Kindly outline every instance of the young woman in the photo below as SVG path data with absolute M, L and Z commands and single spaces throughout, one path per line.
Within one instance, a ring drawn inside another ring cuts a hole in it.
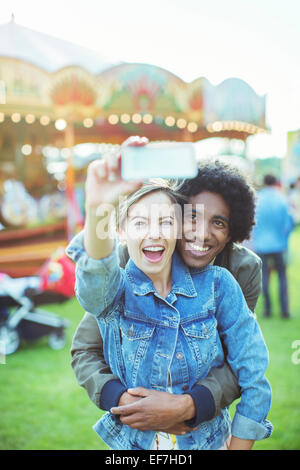
M 224 361 L 223 345 L 226 349 L 227 360 L 238 379 L 241 390 L 241 400 L 232 423 L 227 409 L 222 410 L 222 414 L 181 436 L 176 436 L 175 448 L 189 450 L 222 448 L 231 435 L 230 449 L 251 449 L 254 440 L 269 437 L 273 428 L 266 419 L 271 400 L 270 386 L 264 375 L 268 360 L 268 353 L 257 322 L 248 307 L 238 284 L 226 269 L 215 266 L 189 270 L 174 250 L 182 223 L 178 218 L 178 203 L 175 192 L 164 186 L 145 186 L 137 190 L 141 184 L 122 181 L 118 170 L 105 161 L 96 161 L 89 166 L 86 187 L 86 206 L 87 214 L 84 232 L 75 237 L 66 251 L 76 263 L 76 294 L 83 308 L 96 316 L 103 339 L 105 359 L 114 374 L 129 388 L 141 386 L 159 391 L 171 391 L 176 394 L 187 393 L 213 367 L 221 366 Z M 140 431 L 124 424 L 112 413 L 106 413 L 95 426 L 95 430 L 112 449 L 155 449 L 156 442 L 163 449 L 161 437 L 154 431 Z M 126 240 L 130 258 L 125 270 L 120 269 L 115 240 L 109 236 L 108 224 L 114 207 L 121 195 L 136 191 L 124 202 L 119 221 L 121 236 Z

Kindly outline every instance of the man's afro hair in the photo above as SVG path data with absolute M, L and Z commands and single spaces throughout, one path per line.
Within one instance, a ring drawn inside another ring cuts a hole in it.
M 217 160 L 216 161 L 204 162 L 199 164 L 198 174 L 195 178 L 184 181 L 179 189 L 180 193 L 187 197 L 194 196 L 202 192 L 206 191 L 219 194 L 227 204 L 230 210 L 229 231 L 231 238 L 231 242 L 241 242 L 250 238 L 252 228 L 255 224 L 255 191 L 236 167 Z

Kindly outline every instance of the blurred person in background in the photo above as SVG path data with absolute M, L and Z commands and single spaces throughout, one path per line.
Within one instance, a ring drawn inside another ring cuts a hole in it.
M 271 269 L 274 267 L 278 275 L 279 281 L 279 289 L 281 312 L 283 318 L 290 318 L 286 267 L 286 258 L 288 247 L 288 242 L 289 236 L 294 226 L 294 222 L 290 212 L 288 201 L 278 188 L 278 184 L 276 178 L 270 174 L 264 176 L 264 187 L 258 194 L 256 214 L 256 224 L 253 230 L 253 247 L 255 252 L 259 255 L 262 260 L 263 292 L 265 303 L 265 307 L 264 316 L 269 317 L 272 315 L 272 310 L 271 301 L 269 293 L 269 281 Z

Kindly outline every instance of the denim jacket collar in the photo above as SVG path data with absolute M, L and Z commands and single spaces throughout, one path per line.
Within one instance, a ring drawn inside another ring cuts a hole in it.
M 197 293 L 190 273 L 188 269 L 175 249 L 172 260 L 172 287 L 171 292 L 189 297 L 196 297 Z M 155 293 L 156 290 L 151 279 L 139 269 L 130 258 L 125 269 L 128 279 L 132 285 L 134 293 L 138 295 L 146 295 L 151 292 Z

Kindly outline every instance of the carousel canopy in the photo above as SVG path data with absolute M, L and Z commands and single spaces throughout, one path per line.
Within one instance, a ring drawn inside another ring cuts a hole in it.
M 197 141 L 213 136 L 245 139 L 250 135 L 265 131 L 265 96 L 260 96 L 244 81 L 237 78 L 229 78 L 214 87 L 204 76 L 187 83 L 169 71 L 151 64 L 122 63 L 111 66 L 95 53 L 73 44 L 18 25 L 12 20 L 9 24 L 0 25 L 0 126 L 6 142 L 10 142 L 12 146 L 28 143 L 61 145 L 61 131 L 71 126 L 73 130 L 73 138 L 68 140 L 67 146 L 87 142 L 103 142 L 119 144 L 130 135 L 146 135 L 150 140 Z
M 106 59 L 95 52 L 80 46 L 25 27 L 15 23 L 13 16 L 9 23 L 0 25 L 0 57 L 9 57 L 15 59 L 19 59 L 37 66 L 48 72 L 53 72 L 59 69 L 70 65 L 83 67 L 91 73 L 95 74 L 100 72 L 112 65 Z

